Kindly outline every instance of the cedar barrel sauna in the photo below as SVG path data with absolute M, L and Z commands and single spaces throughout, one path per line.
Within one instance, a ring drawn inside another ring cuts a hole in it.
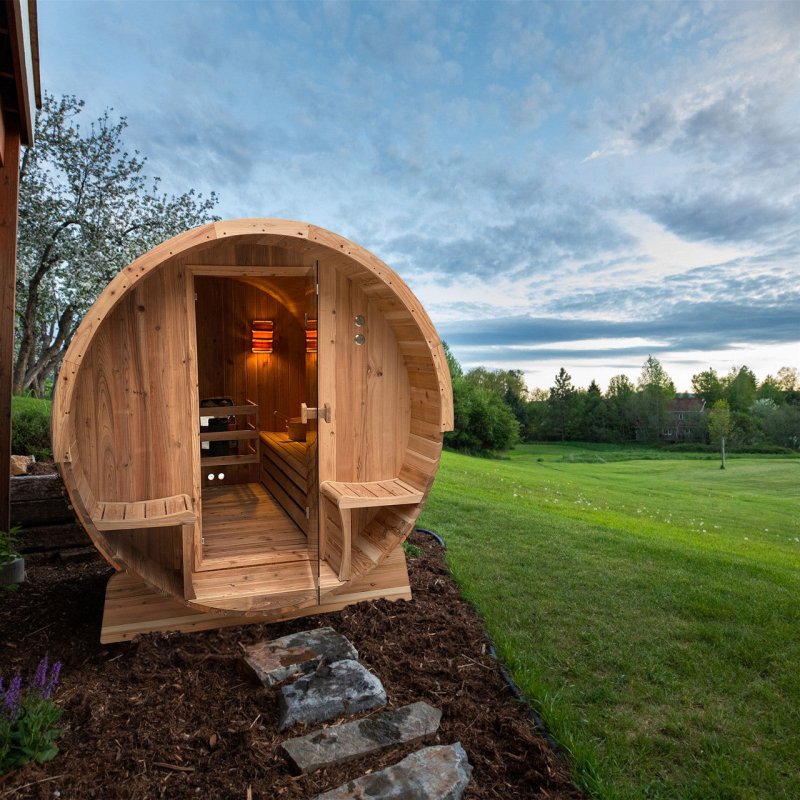
M 253 621 L 284 619 L 337 609 L 362 600 L 411 598 L 402 543 L 414 526 L 438 468 L 444 432 L 452 429 L 452 393 L 444 349 L 429 318 L 409 288 L 386 264 L 353 242 L 310 224 L 272 218 L 209 223 L 173 238 L 134 261 L 112 280 L 80 324 L 59 373 L 53 411 L 54 454 L 78 517 L 99 551 L 117 570 L 108 583 L 101 639 L 110 643 L 152 630 L 196 630 Z

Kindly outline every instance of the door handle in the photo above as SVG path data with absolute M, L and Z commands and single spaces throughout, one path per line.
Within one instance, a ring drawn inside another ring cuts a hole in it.
M 301 403 L 301 422 L 305 424 L 310 419 L 321 419 L 330 424 L 332 420 L 332 410 L 329 403 L 325 403 L 322 409 L 308 407 L 305 403 Z

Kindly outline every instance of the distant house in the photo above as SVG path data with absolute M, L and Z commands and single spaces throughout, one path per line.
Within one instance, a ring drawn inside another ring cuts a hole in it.
M 677 397 L 670 402 L 667 409 L 662 436 L 663 441 L 672 442 L 698 441 L 702 438 L 704 427 L 702 423 L 705 410 L 705 400 L 698 397 Z

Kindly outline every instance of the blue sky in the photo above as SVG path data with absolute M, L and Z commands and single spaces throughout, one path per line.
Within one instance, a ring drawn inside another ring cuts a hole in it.
M 800 3 L 290 2 L 82 2 L 39 0 L 42 85 L 47 91 L 85 98 L 90 116 L 110 107 L 128 119 L 127 141 L 148 158 L 147 173 L 160 176 L 167 191 L 217 191 L 221 217 L 272 216 L 307 220 L 353 239 L 386 260 L 415 290 L 462 364 L 523 369 L 530 386 L 548 387 L 562 365 L 580 386 L 624 372 L 635 380 L 648 353 L 659 357 L 680 390 L 689 390 L 691 375 L 713 365 L 721 373 L 745 363 L 760 377 L 800 362 Z

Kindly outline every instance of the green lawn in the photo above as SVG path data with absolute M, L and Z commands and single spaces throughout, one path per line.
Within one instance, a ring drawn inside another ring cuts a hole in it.
M 516 449 L 508 460 L 485 460 L 447 453 L 421 522 L 446 538 L 450 565 L 466 596 L 482 614 L 501 655 L 525 693 L 536 703 L 555 735 L 572 753 L 576 780 L 599 798 L 759 798 L 800 798 L 800 460 L 757 457 L 731 458 L 725 471 L 707 457 L 664 458 L 664 452 L 605 447 L 527 445 Z

